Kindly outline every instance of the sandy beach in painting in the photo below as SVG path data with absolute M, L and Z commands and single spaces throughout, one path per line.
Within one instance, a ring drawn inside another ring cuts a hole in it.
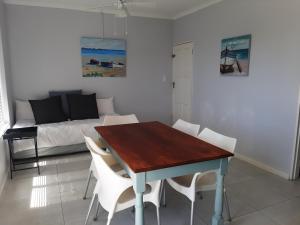
M 90 65 L 89 63 L 91 59 L 95 59 L 98 57 L 92 57 L 82 57 L 82 67 L 83 77 L 121 77 L 126 76 L 126 65 L 125 65 L 121 68 L 109 68 L 103 67 L 100 65 Z M 113 61 L 116 63 L 121 63 L 122 59 L 121 61 Z
M 83 69 L 83 76 L 86 77 L 114 77 L 118 76 L 118 77 L 127 75 L 126 74 L 126 68 L 104 68 L 100 66 L 84 66 Z

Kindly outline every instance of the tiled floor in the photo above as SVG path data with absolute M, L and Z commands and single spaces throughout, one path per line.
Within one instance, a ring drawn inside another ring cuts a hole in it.
M 0 225 L 83 225 L 90 199 L 82 200 L 82 196 L 90 162 L 89 153 L 50 159 L 43 162 L 41 169 L 41 176 L 37 176 L 36 170 L 29 170 L 16 173 L 12 181 L 8 181 L 0 199 Z M 237 159 L 233 159 L 225 181 L 228 192 L 233 219 L 231 224 L 236 225 L 300 225 L 300 181 L 290 182 L 270 174 Z M 189 225 L 190 205 L 189 201 L 168 187 L 167 192 L 167 208 L 160 208 L 162 225 Z M 197 200 L 195 210 L 195 218 L 194 225 L 203 225 L 210 224 L 214 200 L 214 192 L 206 192 L 203 200 Z M 134 215 L 129 209 L 115 215 L 110 225 L 134 225 Z M 156 225 L 156 217 L 154 205 L 148 204 L 145 210 L 146 225 Z M 102 208 L 98 221 L 89 220 L 89 224 L 106 225 L 106 214 Z M 95 180 L 88 193 L 90 197 Z

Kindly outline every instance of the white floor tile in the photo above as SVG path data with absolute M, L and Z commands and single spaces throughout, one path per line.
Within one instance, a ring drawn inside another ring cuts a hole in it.
M 264 209 L 262 212 L 277 223 L 287 225 L 299 225 L 300 223 L 300 198 L 295 198 L 295 199 L 287 201 L 269 208 Z
M 88 199 L 82 200 L 91 159 L 88 153 L 42 160 L 41 173 L 39 177 L 36 170 L 21 171 L 14 174 L 14 179 L 8 181 L 0 198 L 0 225 L 83 225 L 88 209 L 96 179 L 92 178 L 88 193 Z M 237 159 L 232 159 L 225 183 L 229 199 L 233 225 L 300 225 L 300 181 L 290 182 L 268 173 Z M 160 207 L 161 225 L 189 225 L 190 217 L 190 202 L 187 198 L 171 189 L 171 187 L 167 185 L 167 208 Z M 203 192 L 203 200 L 197 199 L 195 204 L 194 219 L 194 225 L 210 225 L 213 212 L 214 200 L 214 192 Z M 134 225 L 134 213 L 129 209 L 122 212 L 116 213 L 110 225 Z M 147 225 L 157 225 L 156 208 L 151 204 L 147 204 L 145 211 L 145 220 Z M 105 225 L 107 220 L 107 212 L 101 208 L 97 221 L 93 221 L 92 215 L 89 220 L 88 225 Z M 227 214 L 223 213 L 225 220 Z
M 231 225 L 279 225 L 279 224 L 267 217 L 262 213 L 260 212 L 257 212 L 249 214 L 245 216 L 244 216 L 234 219 L 231 223 Z

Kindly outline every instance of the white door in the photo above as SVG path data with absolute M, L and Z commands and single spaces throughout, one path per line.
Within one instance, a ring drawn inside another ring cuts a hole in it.
M 182 119 L 187 121 L 191 121 L 191 115 L 192 93 L 193 67 L 193 43 L 186 43 L 178 45 L 173 48 L 173 123 L 178 119 Z

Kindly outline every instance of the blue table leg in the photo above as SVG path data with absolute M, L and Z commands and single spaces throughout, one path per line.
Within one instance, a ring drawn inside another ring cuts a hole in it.
M 212 220 L 212 225 L 222 225 L 224 224 L 223 215 L 222 217 L 223 207 L 223 194 L 224 188 L 223 184 L 224 180 L 224 176 L 226 172 L 228 163 L 228 159 L 227 158 L 225 159 L 220 160 L 220 167 L 217 173 L 216 193 L 215 198 L 214 214 Z
M 135 211 L 135 225 L 144 225 L 144 212 L 143 197 L 143 193 L 145 190 L 145 173 L 141 173 L 139 174 L 135 174 L 137 175 L 133 178 L 134 184 L 133 186 L 135 191 L 136 196 Z
M 143 198 L 143 193 L 136 193 L 136 197 L 135 212 L 135 225 L 144 225 L 144 215 Z

